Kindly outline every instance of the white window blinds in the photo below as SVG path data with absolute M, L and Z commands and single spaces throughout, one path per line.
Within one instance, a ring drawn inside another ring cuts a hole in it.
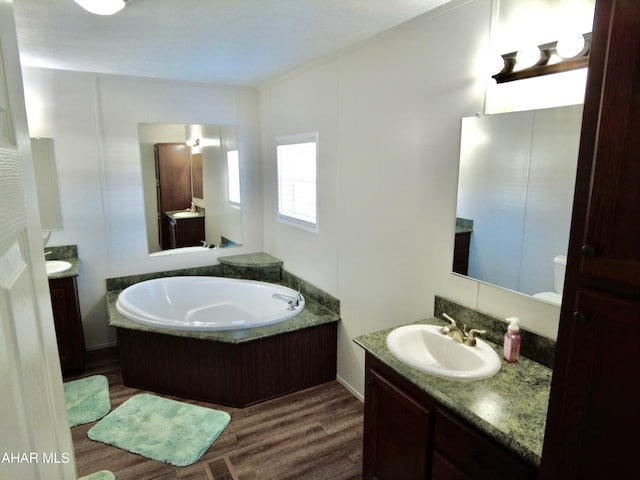
M 317 166 L 318 134 L 316 132 L 277 138 L 277 148 L 278 200 L 278 220 L 317 232 Z

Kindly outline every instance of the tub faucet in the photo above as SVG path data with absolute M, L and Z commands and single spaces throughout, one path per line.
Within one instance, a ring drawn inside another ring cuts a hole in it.
M 452 324 L 449 326 L 445 326 L 440 329 L 441 334 L 449 336 L 459 343 L 462 343 L 471 347 L 477 345 L 475 334 L 482 334 L 486 333 L 486 330 L 473 329 L 468 332 L 467 333 L 465 324 L 461 330 L 457 325 L 456 321 L 444 312 L 442 316 Z
M 288 307 L 287 310 L 293 310 L 298 307 L 302 298 L 302 297 L 299 291 L 296 297 L 292 296 L 283 294 L 273 294 L 271 298 L 282 300 L 288 303 Z

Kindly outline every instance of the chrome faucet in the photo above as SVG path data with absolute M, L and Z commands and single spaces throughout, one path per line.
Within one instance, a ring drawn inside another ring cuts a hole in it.
M 480 334 L 485 334 L 486 330 L 471 329 L 468 333 L 464 324 L 462 330 L 457 326 L 457 322 L 447 314 L 443 312 L 443 317 L 451 323 L 451 325 L 442 327 L 439 331 L 442 334 L 450 337 L 459 343 L 462 343 L 468 346 L 474 346 L 477 344 L 475 335 Z
M 273 294 L 271 298 L 282 300 L 287 302 L 288 306 L 287 310 L 293 310 L 300 305 L 302 298 L 300 292 L 297 292 L 297 296 L 293 296 L 282 294 Z

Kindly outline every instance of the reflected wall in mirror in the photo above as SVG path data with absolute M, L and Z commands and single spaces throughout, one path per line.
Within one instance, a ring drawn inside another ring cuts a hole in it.
M 54 146 L 54 140 L 51 138 L 38 138 L 31 138 L 31 145 L 34 167 L 41 224 L 43 230 L 58 230 L 62 229 L 62 218 L 59 195 L 58 179 Z
M 242 225 L 237 132 L 235 126 L 184 124 L 143 123 L 138 125 L 141 158 L 145 215 L 148 249 L 150 254 L 169 250 L 179 252 L 194 251 L 194 247 L 209 246 L 231 247 L 242 245 Z
M 563 275 L 559 286 L 554 283 L 554 265 L 558 271 L 561 263 L 553 260 L 559 255 L 566 255 L 569 234 L 583 105 L 464 118 L 462 124 L 456 231 L 458 241 L 460 233 L 471 231 L 468 258 L 468 277 L 536 297 L 555 304 L 561 299 Z

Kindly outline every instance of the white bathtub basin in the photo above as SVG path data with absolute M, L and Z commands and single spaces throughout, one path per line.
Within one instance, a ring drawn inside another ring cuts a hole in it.
M 264 282 L 216 277 L 192 276 L 158 278 L 134 284 L 121 292 L 116 303 L 117 312 L 137 323 L 171 329 L 207 331 L 250 328 L 278 323 L 294 317 L 304 309 L 305 299 L 300 295 L 299 305 L 295 306 L 288 304 L 287 297 L 297 300 L 299 293 L 287 287 Z

